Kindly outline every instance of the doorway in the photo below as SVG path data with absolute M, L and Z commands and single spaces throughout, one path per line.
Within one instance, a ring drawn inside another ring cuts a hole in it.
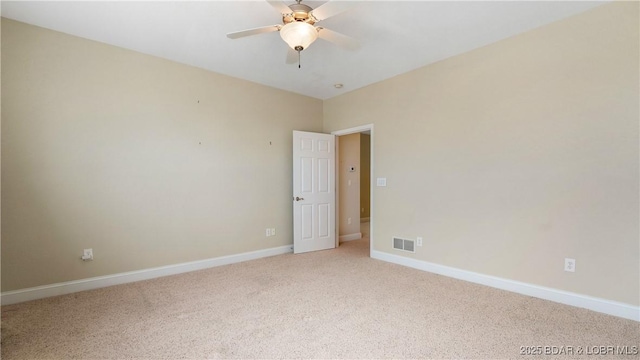
M 374 133 L 373 124 L 361 126 L 332 132 L 336 137 L 336 217 L 335 221 L 336 227 L 336 247 L 340 246 L 340 242 L 355 240 L 365 237 L 369 237 L 369 249 L 370 255 L 373 248 L 374 200 L 372 183 L 374 158 Z

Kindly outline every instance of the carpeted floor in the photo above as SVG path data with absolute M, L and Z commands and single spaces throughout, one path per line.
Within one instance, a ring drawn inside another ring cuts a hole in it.
M 368 243 L 366 239 L 344 243 L 338 249 L 298 255 L 289 254 L 195 272 L 2 307 L 2 359 L 96 359 L 321 358 L 531 358 L 520 353 L 534 346 L 567 346 L 589 348 L 596 346 L 640 346 L 640 323 L 473 284 L 370 259 L 368 255 Z M 616 356 L 588 356 L 584 358 L 616 358 Z M 638 356 L 620 356 L 629 360 Z

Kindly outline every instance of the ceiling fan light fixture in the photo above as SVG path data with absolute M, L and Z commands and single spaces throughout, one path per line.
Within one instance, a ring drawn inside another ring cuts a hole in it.
M 283 40 L 294 50 L 299 51 L 305 49 L 318 38 L 318 32 L 314 26 L 308 23 L 295 21 L 282 26 L 280 30 L 280 34 Z

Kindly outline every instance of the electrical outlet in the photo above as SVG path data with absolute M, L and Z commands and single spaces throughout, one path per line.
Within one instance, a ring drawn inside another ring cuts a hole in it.
M 267 237 L 270 237 L 271 235 L 271 230 L 270 228 L 266 228 L 266 229 L 265 233 Z
M 93 253 L 92 249 L 84 249 L 83 252 L 83 254 L 81 258 L 84 261 L 89 261 L 93 260 Z
M 271 236 L 275 236 L 276 234 L 276 228 L 271 228 Z
M 574 259 L 569 258 L 565 258 L 565 261 L 564 270 L 568 272 L 575 272 L 576 268 L 576 260 Z
M 423 239 L 422 237 L 418 237 L 417 236 L 416 241 L 417 246 L 421 247 L 423 243 Z
M 352 219 L 350 217 L 347 219 L 347 223 L 350 225 L 352 223 Z

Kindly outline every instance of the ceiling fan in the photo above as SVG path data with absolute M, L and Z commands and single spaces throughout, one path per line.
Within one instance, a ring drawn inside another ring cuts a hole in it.
M 356 50 L 359 46 L 358 40 L 320 26 L 315 26 L 316 23 L 347 10 L 355 5 L 355 2 L 330 1 L 314 9 L 302 3 L 302 0 L 296 0 L 295 4 L 287 5 L 280 0 L 268 0 L 266 1 L 282 15 L 282 24 L 261 27 L 235 32 L 228 33 L 226 37 L 233 39 L 260 34 L 279 31 L 282 38 L 288 45 L 287 63 L 295 63 L 296 59 L 300 68 L 300 52 L 307 48 L 318 38 L 328 41 L 348 50 Z

